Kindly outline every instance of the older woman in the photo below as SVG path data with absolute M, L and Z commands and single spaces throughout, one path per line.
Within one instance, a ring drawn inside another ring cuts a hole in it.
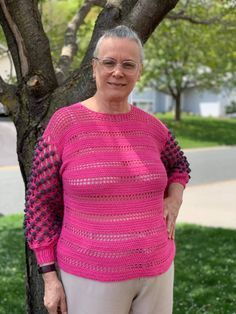
M 174 236 L 176 219 L 181 205 L 184 187 L 189 178 L 189 165 L 178 145 L 166 127 L 156 118 L 129 104 L 128 97 L 140 76 L 142 69 L 143 54 L 141 42 L 135 33 L 126 26 L 119 26 L 106 32 L 98 41 L 93 60 L 93 76 L 96 82 L 97 90 L 94 96 L 84 101 L 56 111 L 39 141 L 35 151 L 31 176 L 28 187 L 26 213 L 26 233 L 29 245 L 34 250 L 45 284 L 45 293 L 44 302 L 50 314 L 61 312 L 72 314 L 166 314 L 172 313 L 173 287 L 173 262 L 175 254 Z M 61 277 L 61 282 L 57 276 L 55 263 L 57 263 Z

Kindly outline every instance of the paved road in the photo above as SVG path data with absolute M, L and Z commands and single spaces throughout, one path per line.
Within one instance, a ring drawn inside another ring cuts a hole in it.
M 0 120 L 0 214 L 9 214 L 23 211 L 24 205 L 24 189 L 23 182 L 20 171 L 18 165 L 17 157 L 16 152 L 16 131 L 14 126 L 12 122 L 9 122 L 9 120 L 1 117 Z
M 0 117 L 0 166 L 5 166 L 10 165 L 10 166 L 18 164 L 17 160 L 16 149 L 16 132 L 14 124 L 5 118 Z
M 23 182 L 20 171 L 18 166 L 5 166 L 0 168 L 0 214 L 11 214 L 19 212 L 23 212 L 24 206 L 24 187 Z
M 190 185 L 192 186 L 195 185 L 211 183 L 236 179 L 236 146 L 232 146 L 230 147 L 221 147 L 200 149 L 188 150 L 185 151 L 187 157 L 190 163 L 191 171 L 192 169 Z

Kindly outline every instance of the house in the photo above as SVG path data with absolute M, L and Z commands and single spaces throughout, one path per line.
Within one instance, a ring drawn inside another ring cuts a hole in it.
M 229 90 L 225 88 L 219 89 L 218 91 L 210 90 L 200 90 L 196 87 L 192 87 L 184 91 L 182 95 L 181 103 L 182 107 L 182 111 L 201 116 L 224 117 L 226 116 L 226 107 L 230 105 L 234 101 L 236 101 L 236 90 Z M 150 87 L 146 87 L 143 91 L 139 91 L 138 89 L 134 89 L 129 98 L 129 101 L 139 107 L 148 112 L 153 113 L 159 112 L 162 113 L 167 112 L 174 109 L 174 99 L 169 95 L 156 91 Z

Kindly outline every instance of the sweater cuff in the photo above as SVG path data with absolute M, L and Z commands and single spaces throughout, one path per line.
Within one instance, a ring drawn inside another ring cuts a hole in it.
M 174 179 L 169 179 L 168 182 L 167 187 L 171 186 L 170 185 L 170 184 L 174 183 L 178 183 L 181 184 L 185 189 L 186 185 L 186 182 L 187 184 L 186 180 L 175 178 L 177 179 L 172 178 Z
M 55 262 L 55 248 L 53 247 L 47 247 L 45 248 L 38 248 L 34 249 L 34 251 L 37 261 L 38 265 L 44 264 L 47 263 Z

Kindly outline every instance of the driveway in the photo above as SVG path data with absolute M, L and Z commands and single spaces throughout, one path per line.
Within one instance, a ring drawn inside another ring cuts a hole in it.
M 190 163 L 192 171 L 191 174 L 192 178 L 184 193 L 184 199 L 178 218 L 178 222 L 187 223 L 194 223 L 206 226 L 217 227 L 232 228 L 236 229 L 236 169 L 235 165 L 236 157 L 236 146 L 229 147 L 221 147 L 186 150 L 186 154 Z
M 236 229 L 236 180 L 230 180 L 228 181 L 224 181 L 206 184 L 198 185 L 194 185 L 187 187 L 184 193 L 184 200 L 177 221 L 183 223 L 188 223 L 199 224 L 204 226 L 217 227 L 229 228 Z

